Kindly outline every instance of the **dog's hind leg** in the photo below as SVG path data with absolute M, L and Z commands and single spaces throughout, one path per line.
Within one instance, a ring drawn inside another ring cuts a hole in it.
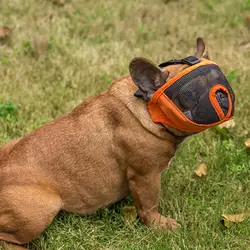
M 8 186 L 3 188 L 0 192 L 0 239 L 8 242 L 22 245 L 27 243 L 41 234 L 50 223 L 62 207 L 62 201 L 58 194 L 53 190 L 47 187 L 35 185 L 29 185 L 25 186 Z

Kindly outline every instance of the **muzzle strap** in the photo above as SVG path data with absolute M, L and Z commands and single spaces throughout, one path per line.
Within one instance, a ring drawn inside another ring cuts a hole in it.
M 159 67 L 162 68 L 170 65 L 179 64 L 186 64 L 191 66 L 196 64 L 200 62 L 200 59 L 194 56 L 188 56 L 188 57 L 178 60 L 177 59 L 171 60 L 168 61 L 160 64 Z

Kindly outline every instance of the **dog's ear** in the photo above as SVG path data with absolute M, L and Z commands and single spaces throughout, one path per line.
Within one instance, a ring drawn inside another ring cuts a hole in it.
M 206 45 L 203 39 L 199 37 L 198 37 L 196 42 L 197 46 L 197 50 L 195 54 L 196 57 L 200 58 L 204 58 L 209 59 L 208 50 Z
M 135 58 L 130 62 L 129 66 L 129 70 L 132 78 L 134 82 L 138 85 L 139 89 L 135 94 L 135 96 L 140 97 L 142 97 L 144 100 L 149 101 L 156 90 L 160 88 L 163 84 L 164 85 L 167 79 L 169 73 L 161 71 L 158 67 L 148 60 L 144 58 Z

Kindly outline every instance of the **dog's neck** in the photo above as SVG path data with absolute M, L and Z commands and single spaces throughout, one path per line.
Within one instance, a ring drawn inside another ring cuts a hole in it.
M 185 139 L 191 135 L 178 135 L 173 132 L 168 128 L 163 125 L 162 125 L 167 133 L 172 134 L 175 138 L 177 143 L 179 144 L 180 143 Z
M 115 80 L 112 85 L 108 91 L 111 95 L 123 102 L 124 104 L 136 118 L 140 122 L 143 127 L 152 133 L 159 138 L 169 140 L 173 142 L 178 144 L 184 140 L 187 136 L 182 136 L 176 135 L 171 131 L 161 124 L 157 124 L 153 122 L 149 113 L 147 109 L 147 105 L 143 99 L 135 97 L 134 94 L 137 89 L 137 87 L 133 81 L 130 76 L 125 76 Z

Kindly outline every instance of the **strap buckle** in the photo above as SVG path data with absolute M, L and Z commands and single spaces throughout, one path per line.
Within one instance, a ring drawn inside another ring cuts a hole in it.
M 194 56 L 189 56 L 180 60 L 182 60 L 182 61 L 189 65 L 194 65 L 200 62 L 200 59 Z

